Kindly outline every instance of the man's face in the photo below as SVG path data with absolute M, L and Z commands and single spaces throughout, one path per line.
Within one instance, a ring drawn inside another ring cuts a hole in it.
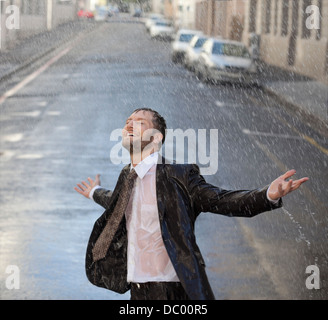
M 143 151 L 145 147 L 151 143 L 154 139 L 153 135 L 156 130 L 154 127 L 152 122 L 153 116 L 152 112 L 148 111 L 142 111 L 142 110 L 132 114 L 126 121 L 125 125 L 122 131 L 122 145 L 131 153 L 139 152 Z

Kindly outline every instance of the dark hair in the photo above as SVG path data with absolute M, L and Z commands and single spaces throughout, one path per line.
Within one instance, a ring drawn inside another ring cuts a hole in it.
M 166 122 L 164 118 L 156 111 L 150 108 L 140 108 L 136 109 L 132 112 L 135 113 L 141 111 L 145 111 L 152 112 L 153 114 L 152 122 L 154 126 L 155 129 L 159 130 L 162 134 L 163 136 L 162 143 L 163 145 L 165 140 L 166 134 Z

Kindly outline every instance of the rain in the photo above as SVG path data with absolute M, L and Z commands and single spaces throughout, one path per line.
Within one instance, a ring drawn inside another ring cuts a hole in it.
M 328 74 L 328 0 L 241 0 L 218 1 L 210 0 L 28 0 L 0 0 L 0 300 L 130 300 L 130 292 L 121 294 L 92 285 L 87 279 L 85 269 L 86 250 L 93 226 L 104 210 L 92 200 L 84 198 L 73 189 L 77 183 L 100 174 L 102 187 L 113 191 L 123 166 L 130 163 L 129 153 L 121 146 L 121 130 L 130 114 L 137 108 L 153 108 L 167 120 L 167 137 L 162 149 L 162 155 L 178 164 L 196 163 L 207 182 L 227 190 L 250 190 L 265 187 L 288 170 L 296 169 L 295 179 L 310 177 L 300 188 L 283 198 L 283 207 L 251 218 L 232 217 L 206 212 L 201 213 L 196 220 L 195 235 L 206 266 L 206 272 L 216 300 L 326 300 L 328 296 Z

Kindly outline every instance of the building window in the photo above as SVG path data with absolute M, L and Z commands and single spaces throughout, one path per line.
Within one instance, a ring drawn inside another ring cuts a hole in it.
M 282 13 L 281 30 L 281 35 L 283 36 L 287 36 L 288 32 L 288 28 L 289 12 L 289 0 L 283 0 L 282 5 Z
M 254 33 L 256 30 L 256 14 L 257 0 L 251 0 L 250 4 L 249 17 L 249 31 L 250 33 Z
M 266 4 L 265 19 L 265 33 L 267 33 L 267 34 L 271 32 L 271 0 L 266 0 Z
M 307 28 L 306 23 L 306 19 L 307 21 L 308 16 L 306 12 L 306 8 L 311 5 L 311 0 L 303 0 L 302 15 L 302 38 L 309 39 L 311 36 L 311 29 Z

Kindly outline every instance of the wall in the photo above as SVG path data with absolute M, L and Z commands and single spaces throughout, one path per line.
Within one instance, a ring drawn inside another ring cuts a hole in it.
M 305 75 L 322 82 L 328 84 L 328 0 L 322 0 L 321 15 L 321 24 L 320 28 L 321 36 L 317 40 L 317 30 L 313 29 L 309 31 L 306 30 L 306 19 L 311 15 L 304 12 L 303 4 L 303 0 L 298 0 L 298 7 L 292 0 L 288 0 L 288 14 L 285 20 L 283 16 L 283 0 L 271 0 L 270 24 L 270 31 L 267 30 L 267 0 L 248 0 L 246 4 L 245 11 L 246 22 L 242 40 L 247 44 L 252 30 L 250 21 L 254 12 L 251 8 L 251 4 L 256 2 L 255 23 L 255 33 L 261 36 L 260 58 L 264 61 L 270 64 Z M 319 5 L 319 0 L 313 0 L 308 2 L 304 2 L 306 5 Z M 287 30 L 286 34 L 282 35 L 282 24 L 287 23 Z M 303 30 L 309 33 L 308 37 L 304 37 Z M 295 21 L 295 27 L 293 27 L 293 21 Z M 295 50 L 291 50 L 294 44 Z
M 27 38 L 35 34 L 49 30 L 63 23 L 77 19 L 77 0 L 62 2 L 59 0 L 8 0 L 6 1 L 1 1 L 2 8 L 1 13 L 1 43 L 0 50 L 10 49 L 10 48 L 14 47 L 17 41 Z M 6 14 L 6 8 L 12 4 L 19 8 L 19 29 L 7 30 L 5 22 L 11 14 Z

